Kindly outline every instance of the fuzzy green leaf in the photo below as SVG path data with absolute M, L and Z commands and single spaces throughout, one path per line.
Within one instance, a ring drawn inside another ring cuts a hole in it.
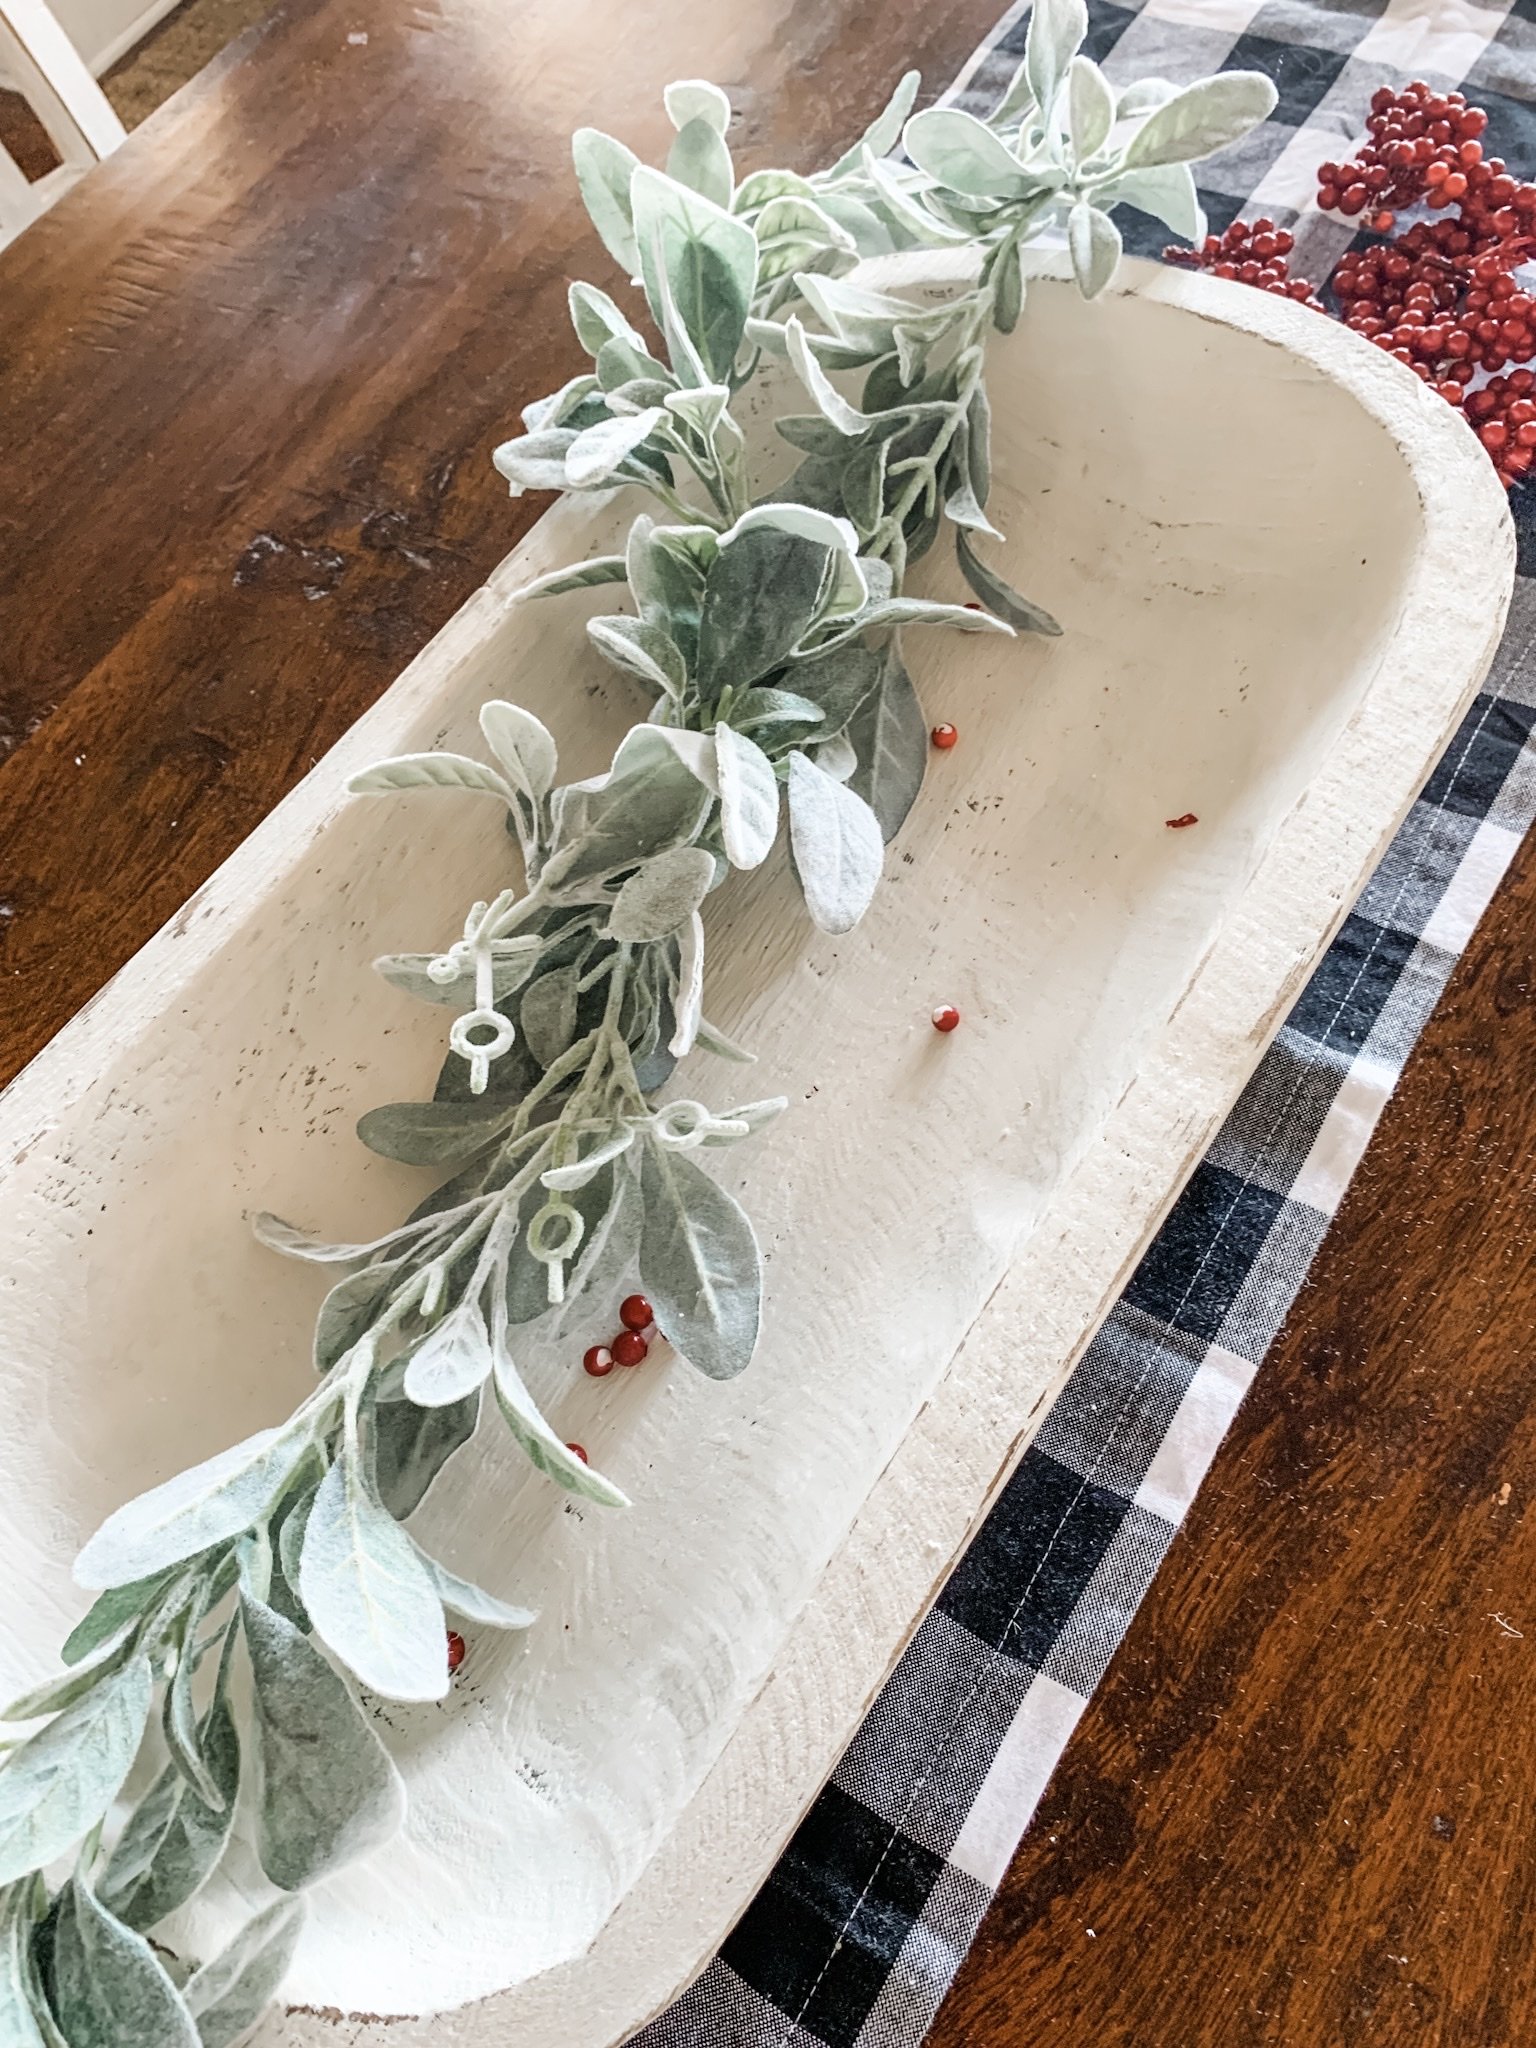
M 201 2048 L 231 2048 L 243 2039 L 274 1998 L 290 1966 L 307 1913 L 303 1901 L 290 1897 L 273 1903 L 247 1923 L 219 1955 L 198 1969 L 187 1983 L 183 1996 L 196 2021 Z
M 583 201 L 605 247 L 627 274 L 633 275 L 639 267 L 631 194 L 632 180 L 640 162 L 626 146 L 600 131 L 583 126 L 572 137 L 573 160 Z
M 256 1847 L 264 1872 L 279 1889 L 296 1891 L 387 1838 L 396 1830 L 404 1812 L 405 1792 L 398 1770 L 341 1676 L 295 1627 L 245 1592 L 241 1604 L 253 1679 L 257 1743 L 262 1776 Z
M 62 1904 L 53 1947 L 53 1971 L 57 2016 L 71 2048 L 201 2048 L 195 2022 L 178 1991 L 144 1938 L 125 1926 L 98 1901 L 77 1873 Z
M 714 858 L 702 848 L 689 846 L 669 849 L 639 867 L 623 884 L 611 910 L 607 927 L 610 937 L 626 944 L 664 939 L 684 924 L 702 902 L 714 879 Z
M 308 1439 L 302 1426 L 266 1429 L 127 1503 L 104 1523 L 76 1558 L 75 1582 L 88 1589 L 122 1586 L 231 1539 L 258 1521 L 280 1490 L 304 1451 Z
M 1053 637 L 1059 637 L 1063 629 L 1050 614 L 1024 597 L 980 561 L 962 528 L 956 535 L 958 561 L 966 580 L 978 597 L 1012 627 Z
M 408 1398 L 424 1407 L 439 1408 L 457 1404 L 480 1388 L 490 1374 L 492 1362 L 489 1339 L 478 1303 L 468 1296 L 414 1344 L 405 1368 L 404 1389 Z
M 1266 74 L 1237 70 L 1218 73 L 1183 88 L 1149 115 L 1130 142 L 1121 161 L 1125 170 L 1198 160 L 1230 144 L 1269 117 L 1277 102 L 1277 87 Z
M 434 1700 L 447 1694 L 449 1678 L 441 1601 L 413 1543 L 371 1490 L 361 1459 L 345 1447 L 323 1479 L 306 1524 L 300 1567 L 300 1594 L 315 1629 L 329 1648 L 371 1690 L 395 1700 Z
M 761 1257 L 751 1224 L 735 1200 L 686 1153 L 647 1142 L 643 1154 L 641 1187 L 644 1206 L 640 1252 L 640 1277 L 666 1338 L 691 1366 L 713 1379 L 731 1379 L 749 1364 L 758 1337 L 761 1312 Z
M 883 842 L 880 825 L 868 804 L 853 790 L 834 780 L 799 750 L 790 753 L 788 790 L 791 840 L 796 868 L 812 919 L 822 930 L 839 935 L 852 929 L 863 915 L 877 889 L 883 865 Z
M 445 752 L 434 752 L 397 757 L 377 764 L 348 778 L 347 790 L 354 795 L 392 794 L 418 789 L 453 789 L 491 795 L 510 805 L 513 793 L 504 778 L 478 760 Z
M 379 1401 L 371 1411 L 371 1443 L 375 1487 L 387 1510 L 399 1520 L 414 1512 L 450 1458 L 473 1436 L 479 1419 L 480 1397 L 478 1391 L 447 1407 L 429 1410 L 407 1399 Z
M 492 699 L 482 706 L 479 720 L 484 737 L 514 785 L 534 803 L 543 797 L 553 784 L 557 768 L 556 742 L 541 721 L 532 713 L 514 703 Z
M 738 869 L 751 869 L 761 864 L 773 847 L 779 824 L 779 789 L 771 761 L 753 740 L 723 722 L 714 728 L 721 790 L 721 832 L 727 858 Z
M 199 1751 L 223 1804 L 219 1808 L 205 1801 L 174 1764 L 167 1764 L 135 1808 L 102 1873 L 99 1888 L 102 1900 L 123 1923 L 145 1932 L 184 1904 L 205 1882 L 221 1858 L 233 1824 L 240 1777 L 241 1751 L 234 1715 L 221 1687 L 201 1726 Z

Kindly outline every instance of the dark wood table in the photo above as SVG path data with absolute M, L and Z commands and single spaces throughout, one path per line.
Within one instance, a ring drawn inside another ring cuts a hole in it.
M 571 372 L 565 282 L 607 271 L 574 197 L 566 138 L 584 120 L 617 130 L 643 151 L 663 137 L 660 87 L 679 74 L 717 77 L 741 106 L 740 160 L 813 163 L 857 132 L 909 62 L 941 85 L 990 26 L 1000 0 L 738 0 L 709 10 L 578 0 L 287 0 L 0 259 L 0 1074 L 8 1079 L 182 902 L 444 622 L 542 508 L 508 502 L 488 455 L 521 403 Z M 1536 848 L 1527 847 L 1458 970 L 1292 1317 L 1064 1763 L 938 2027 L 934 2048 L 1333 2048 L 1377 2043 L 1503 2048 L 1536 2033 L 1536 1422 L 1536 1229 Z

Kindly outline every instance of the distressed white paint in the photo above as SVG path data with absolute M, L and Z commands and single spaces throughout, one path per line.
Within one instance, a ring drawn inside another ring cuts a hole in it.
M 888 880 L 863 927 L 839 941 L 809 931 L 781 858 L 714 898 L 709 1012 L 762 1054 L 745 1092 L 785 1091 L 792 1111 L 763 1141 L 722 1156 L 759 1222 L 768 1256 L 768 1330 L 750 1374 L 719 1387 L 672 1363 L 591 1383 L 568 1354 L 535 1367 L 556 1417 L 636 1499 L 627 1517 L 577 1509 L 494 1448 L 466 1454 L 426 1517 L 457 1560 L 546 1615 L 523 1640 L 480 1639 L 448 1705 L 383 1713 L 413 1788 L 405 1838 L 323 1889 L 289 1989 L 306 2006 L 268 2032 L 283 2048 L 608 2048 L 678 1991 L 738 1915 L 1248 1073 L 1485 671 L 1511 586 L 1512 529 L 1489 463 L 1451 412 L 1381 354 L 1314 313 L 1240 287 L 1128 265 L 1125 289 L 1089 308 L 1059 281 L 1037 283 L 1019 333 L 992 351 L 1000 566 L 1065 622 L 1061 641 L 909 636 L 928 711 L 961 727 L 889 859 Z M 78 1541 L 123 1497 L 283 1412 L 306 1382 L 309 1322 L 322 1282 L 250 1243 L 243 1213 L 259 1205 L 358 1238 L 402 1214 L 424 1177 L 366 1155 L 350 1133 L 362 1108 L 431 1086 L 443 1017 L 369 981 L 370 955 L 450 937 L 467 900 L 508 880 L 498 817 L 469 797 L 348 803 L 345 775 L 386 751 L 475 743 L 474 710 L 488 693 L 518 696 L 558 732 L 567 774 L 597 769 L 637 704 L 577 630 L 605 594 L 509 607 L 508 592 L 551 564 L 612 547 L 630 508 L 563 503 L 177 918 L 0 1098 L 0 1364 L 11 1392 L 0 1450 L 0 1679 L 8 1690 L 42 1675 L 82 1602 L 67 1574 Z M 726 1104 L 742 1075 L 700 1057 L 689 1082 Z M 226 1894 L 201 1908 L 188 1938 L 208 1941 L 238 1908 Z M 936 1000 L 959 1003 L 963 1028 L 940 1039 L 926 1021 Z M 920 580 L 963 596 L 946 565 Z

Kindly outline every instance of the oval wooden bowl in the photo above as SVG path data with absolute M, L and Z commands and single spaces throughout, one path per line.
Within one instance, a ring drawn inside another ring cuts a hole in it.
M 636 1499 L 625 1517 L 575 1506 L 491 1441 L 467 1451 L 423 1511 L 437 1545 L 545 1617 L 525 1638 L 480 1637 L 443 1707 L 377 1709 L 412 1785 L 404 1838 L 322 1888 L 271 2040 L 297 2048 L 609 2048 L 665 2004 L 710 1957 L 791 1832 L 1372 868 L 1486 670 L 1512 584 L 1512 527 L 1489 462 L 1459 421 L 1399 366 L 1320 315 L 1237 286 L 1131 264 L 1117 292 L 1089 307 L 1061 280 L 1037 281 L 1018 333 L 992 347 L 998 566 L 1065 623 L 1062 640 L 907 636 L 928 713 L 960 727 L 888 860 L 888 881 L 864 925 L 841 941 L 810 930 L 781 859 L 715 898 L 709 1013 L 762 1055 L 747 1094 L 787 1093 L 792 1110 L 766 1139 L 725 1156 L 768 1253 L 768 1329 L 751 1373 L 721 1387 L 670 1361 L 595 1384 L 566 1356 L 534 1362 L 555 1417 Z M 533 707 L 560 737 L 565 775 L 599 769 L 638 705 L 579 633 L 585 598 L 509 606 L 510 591 L 548 566 L 611 547 L 632 507 L 563 502 L 177 918 L 0 1098 L 0 1353 L 9 1397 L 0 1457 L 0 1680 L 8 1692 L 43 1676 L 83 1602 L 68 1574 L 78 1544 L 121 1499 L 284 1413 L 303 1390 L 319 1279 L 253 1245 L 244 1218 L 263 1206 L 340 1237 L 365 1238 L 405 1213 L 424 1177 L 366 1154 L 351 1132 L 363 1108 L 430 1089 L 443 1020 L 372 980 L 375 952 L 442 943 L 471 899 L 510 879 L 499 821 L 468 797 L 401 806 L 346 800 L 345 775 L 380 755 L 440 743 L 474 749 L 479 701 L 507 694 Z M 200 1948 L 264 1893 L 240 1845 L 182 1934 Z M 688 1085 L 728 1103 L 741 1073 L 700 1060 Z M 963 1027 L 941 1039 L 928 1022 L 936 1002 L 959 1004 Z M 919 581 L 964 596 L 947 563 Z

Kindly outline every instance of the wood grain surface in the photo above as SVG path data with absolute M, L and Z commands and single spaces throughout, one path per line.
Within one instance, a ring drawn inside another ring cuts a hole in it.
M 1517 2048 L 1536 2036 L 1536 1403 L 1536 1006 L 1536 845 L 1528 841 L 1424 1035 L 1296 1306 L 1067 1753 L 931 2039 L 930 2048 Z
M 616 281 L 575 196 L 568 137 L 583 122 L 618 131 L 644 155 L 670 135 L 660 91 L 672 77 L 708 74 L 729 88 L 742 116 L 731 138 L 741 164 L 821 162 L 859 132 L 910 64 L 941 88 L 993 23 L 996 0 L 740 0 L 709 10 L 575 0 L 285 0 L 0 258 L 0 1083 L 9 1078 L 183 902 L 483 579 L 548 501 L 511 501 L 489 458 L 526 401 L 556 387 L 580 365 L 564 302 L 572 276 Z
M 744 109 L 738 157 L 808 162 L 852 136 L 909 62 L 942 84 L 989 26 L 998 0 L 739 0 L 710 11 L 584 0 L 287 0 L 0 260 L 0 1079 L 8 1078 L 182 902 L 421 646 L 542 508 L 508 502 L 487 458 L 521 403 L 567 375 L 566 279 L 606 273 L 572 193 L 566 137 L 582 120 L 617 129 L 642 150 L 662 133 L 659 87 L 674 75 L 717 76 Z M 1536 2035 L 1536 1568 L 1532 1182 L 1536 1172 L 1536 854 L 1528 848 L 1462 963 L 1279 1344 L 1053 1785 L 933 2040 L 941 2048 L 1333 2048 L 1378 2043 L 1501 2048 Z

